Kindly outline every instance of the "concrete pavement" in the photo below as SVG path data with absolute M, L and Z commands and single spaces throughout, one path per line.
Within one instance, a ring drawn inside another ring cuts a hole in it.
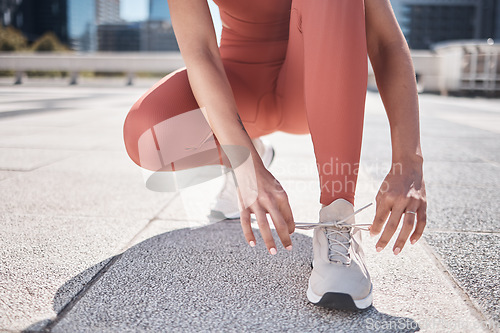
M 221 178 L 192 187 L 177 193 L 154 193 L 145 188 L 141 174 L 125 153 L 122 141 L 122 124 L 129 107 L 147 88 L 149 81 L 138 87 L 83 85 L 77 87 L 29 85 L 0 87 L 0 220 L 3 227 L 0 231 L 0 330 L 10 331 L 99 332 L 137 331 L 243 331 L 438 332 L 468 332 L 499 331 L 500 319 L 499 255 L 500 251 L 499 217 L 500 155 L 500 100 L 446 98 L 429 95 L 421 95 L 423 145 L 429 205 L 429 220 L 424 239 L 413 246 L 408 245 L 398 257 L 388 249 L 376 254 L 374 247 L 376 239 L 365 238 L 367 259 L 374 286 L 374 306 L 363 313 L 349 313 L 321 309 L 308 304 L 305 293 L 311 258 L 311 232 L 298 232 L 293 236 L 294 248 L 290 254 L 279 247 L 277 256 L 268 256 L 259 237 L 257 247 L 252 249 L 245 244 L 238 222 L 209 223 L 206 217 L 213 197 L 221 185 Z M 271 169 L 288 192 L 296 221 L 311 221 L 317 219 L 319 191 L 310 137 L 277 133 L 269 136 L 278 153 Z M 368 92 L 365 131 L 356 205 L 360 206 L 372 201 L 390 163 L 389 131 L 381 103 L 376 93 Z M 373 207 L 359 215 L 359 222 L 371 222 Z

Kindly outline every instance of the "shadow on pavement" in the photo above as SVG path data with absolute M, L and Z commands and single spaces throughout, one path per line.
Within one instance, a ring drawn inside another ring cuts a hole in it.
M 225 221 L 196 229 L 182 229 L 164 233 L 146 240 L 125 251 L 94 284 L 85 294 L 52 328 L 52 332 L 69 332 L 178 331 L 301 331 L 370 332 L 378 331 L 391 332 L 413 332 L 419 330 L 418 324 L 411 318 L 393 316 L 378 312 L 374 306 L 363 312 L 345 312 L 325 309 L 309 304 L 305 295 L 312 257 L 311 238 L 301 234 L 293 234 L 293 252 L 288 252 L 280 247 L 276 256 L 268 255 L 256 229 L 257 245 L 254 249 L 247 246 L 243 238 L 239 222 Z M 60 309 L 63 302 L 67 302 L 67 290 L 87 272 L 82 272 L 59 288 L 54 298 L 54 309 Z M 29 327 L 27 331 L 40 328 L 42 321 Z

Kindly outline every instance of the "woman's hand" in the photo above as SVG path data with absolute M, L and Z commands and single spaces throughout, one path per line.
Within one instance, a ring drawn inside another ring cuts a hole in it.
M 295 225 L 291 209 L 289 204 L 287 195 L 281 185 L 265 167 L 260 163 L 255 163 L 254 171 L 243 168 L 237 168 L 235 172 L 238 183 L 238 188 L 240 203 L 240 217 L 242 229 L 245 237 L 250 246 L 255 246 L 256 240 L 251 227 L 251 213 L 255 214 L 261 235 L 270 254 L 275 255 L 277 250 L 267 218 L 266 214 L 270 214 L 279 237 L 284 247 L 288 250 L 292 250 L 292 244 L 290 236 L 294 231 Z
M 413 245 L 421 236 L 426 223 L 426 201 L 424 180 L 423 180 L 419 125 L 419 110 L 416 80 L 410 51 L 388 0 L 365 0 L 366 31 L 368 52 L 375 76 L 379 92 L 385 107 L 391 129 L 392 154 L 393 166 L 384 181 L 376 198 L 377 207 L 374 221 L 370 231 L 372 236 L 379 234 L 385 225 L 382 235 L 376 245 L 377 251 L 381 251 L 388 243 L 396 231 L 402 216 L 404 215 L 402 228 L 393 248 L 394 254 L 399 254 L 409 236 Z M 416 228 L 411 233 L 416 221 Z
M 370 230 L 371 237 L 379 234 L 386 223 L 382 234 L 376 245 L 377 252 L 382 251 L 386 246 L 396 231 L 403 216 L 403 224 L 401 230 L 393 248 L 394 255 L 400 254 L 409 236 L 411 244 L 415 244 L 420 238 L 426 225 L 426 195 L 421 162 L 407 162 L 393 163 L 393 166 L 381 186 L 376 198 L 376 214 Z M 416 226 L 413 232 L 414 225 L 416 220 Z

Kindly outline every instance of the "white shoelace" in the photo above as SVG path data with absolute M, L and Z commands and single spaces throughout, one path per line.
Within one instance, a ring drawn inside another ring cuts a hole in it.
M 349 265 L 351 261 L 349 250 L 351 243 L 351 239 L 352 233 L 355 228 L 362 230 L 369 230 L 368 227 L 372 224 L 350 224 L 345 222 L 363 210 L 372 205 L 372 202 L 344 218 L 338 221 L 310 223 L 296 223 L 295 228 L 306 230 L 317 228 L 324 228 L 328 242 L 329 252 L 328 256 L 330 261 L 341 263 L 345 265 Z M 339 257 L 340 259 L 334 258 Z

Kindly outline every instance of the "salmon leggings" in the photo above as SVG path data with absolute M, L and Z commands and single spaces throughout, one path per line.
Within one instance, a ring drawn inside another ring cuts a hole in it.
M 245 1 L 217 0 L 223 25 L 219 52 L 232 89 L 240 117 L 250 137 L 255 138 L 278 131 L 296 134 L 310 134 L 313 142 L 321 189 L 320 203 L 327 205 L 339 197 L 353 203 L 360 157 L 367 82 L 367 51 L 363 0 L 253 0 L 257 13 L 242 7 Z M 191 90 L 185 67 L 166 76 L 150 89 L 133 105 L 124 122 L 124 140 L 128 154 L 137 165 L 150 170 L 157 170 L 166 165 L 162 170 L 177 170 L 200 166 L 208 160 L 185 158 L 187 154 L 196 142 L 205 143 L 211 130 L 205 120 L 189 112 L 199 108 Z M 288 10 L 276 10 L 279 5 L 285 6 L 288 1 Z M 222 157 L 209 163 L 222 163 Z M 176 118 L 179 122 L 170 122 Z

